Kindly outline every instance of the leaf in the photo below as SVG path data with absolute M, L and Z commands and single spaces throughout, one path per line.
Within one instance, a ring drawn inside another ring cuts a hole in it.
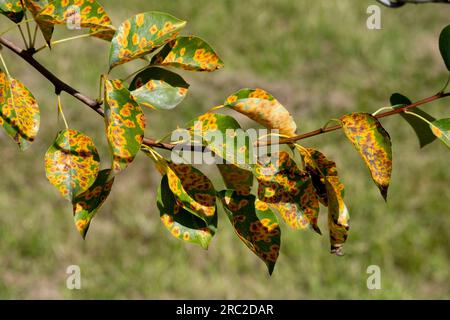
M 328 206 L 328 201 L 326 183 L 326 179 L 329 177 L 337 177 L 338 175 L 336 166 L 335 162 L 328 159 L 324 154 L 317 150 L 310 148 L 305 148 L 300 150 L 301 155 L 305 166 L 306 171 L 310 174 L 311 178 L 313 184 L 320 201 L 324 206 Z
M 130 93 L 121 80 L 105 80 L 105 118 L 107 138 L 113 155 L 112 168 L 112 174 L 117 174 L 126 169 L 134 159 L 136 155 L 140 150 L 144 135 L 145 123 L 145 117 L 142 110 L 139 105 L 135 102 Z
M 46 42 L 50 45 L 54 29 L 54 25 L 53 24 L 46 21 L 42 21 L 37 18 L 38 14 L 49 4 L 49 0 L 23 0 L 26 7 L 28 11 L 30 11 L 38 26 L 41 31 Z
M 294 161 L 287 152 L 282 151 L 278 154 L 271 157 L 260 158 L 255 168 L 255 176 L 258 181 L 258 199 L 266 203 L 272 208 L 278 211 L 287 224 L 296 229 L 304 229 L 310 227 L 319 234 L 322 234 L 317 224 L 319 213 L 319 200 L 315 192 L 311 178 L 307 172 L 299 169 Z
M 235 165 L 231 164 L 219 164 L 218 167 L 227 189 L 235 190 L 238 195 L 249 195 L 251 191 L 253 184 L 253 172 L 243 169 L 242 169 Z
M 100 162 L 97 150 L 92 139 L 80 132 L 71 129 L 67 129 L 60 132 L 52 145 L 45 154 L 45 165 L 46 175 L 51 184 L 55 186 L 66 199 L 71 201 L 90 187 L 95 181 L 98 175 Z
M 43 7 L 35 17 L 39 23 L 47 26 L 52 25 L 58 25 L 67 24 L 74 28 L 78 23 L 80 28 L 89 28 L 92 36 L 107 40 L 111 40 L 115 32 L 115 29 L 112 25 L 111 19 L 106 13 L 104 9 L 100 4 L 93 0 L 64 0 L 62 1 L 51 1 Z M 44 36 L 48 42 L 50 37 L 44 33 Z
M 207 113 L 192 121 L 187 125 L 193 136 L 194 142 L 200 142 L 215 154 L 225 160 L 229 164 L 234 164 L 244 169 L 251 169 L 251 142 L 249 137 L 246 132 L 242 130 L 238 122 L 231 116 L 219 114 Z
M 146 55 L 174 39 L 178 35 L 178 31 L 186 25 L 186 22 L 166 13 L 154 12 L 145 12 L 137 15 L 123 22 L 112 40 L 110 52 L 110 69 L 116 66 Z
M 0 0 L 0 14 L 4 15 L 14 22 L 14 23 L 18 23 L 21 22 L 24 16 L 24 11 L 21 5 L 20 0 Z
M 167 176 L 170 189 L 176 198 L 178 204 L 188 211 L 209 224 L 213 223 L 217 218 L 216 205 L 216 192 L 211 181 L 199 170 L 190 165 L 184 164 L 175 164 L 171 162 L 167 162 Z
M 430 127 L 434 135 L 438 138 L 449 148 L 450 148 L 450 118 L 445 118 L 447 119 L 442 119 L 436 120 L 431 123 Z
M 216 214 L 209 224 L 207 223 L 179 205 L 169 186 L 167 175 L 165 175 L 162 180 L 157 192 L 157 205 L 160 211 L 160 217 L 163 224 L 171 233 L 175 237 L 181 240 L 199 245 L 206 249 L 208 248 L 209 244 L 217 229 L 217 216 Z
M 384 199 L 387 200 L 387 194 L 391 176 L 392 168 L 392 150 L 390 137 L 381 124 L 374 116 L 366 113 L 351 113 L 340 118 L 344 132 L 349 140 L 351 141 L 363 159 L 370 171 L 373 180 L 378 187 Z
M 435 140 L 436 138 L 433 134 L 428 124 L 420 119 L 412 115 L 404 113 L 400 113 L 401 117 L 408 122 L 415 132 L 419 140 L 420 148 L 422 148 Z M 412 103 L 408 98 L 398 93 L 395 93 L 391 96 L 390 101 L 394 109 L 403 107 Z M 428 120 L 432 122 L 436 119 L 430 115 L 417 107 L 408 109 L 411 112 L 413 112 Z
M 73 206 L 74 220 L 77 230 L 79 231 L 83 238 L 85 238 L 89 228 L 91 221 L 94 217 L 109 195 L 115 178 L 110 179 L 111 169 L 106 169 L 99 172 L 95 181 L 89 189 L 76 197 L 73 201 Z
M 293 136 L 296 134 L 297 127 L 295 121 L 287 110 L 269 93 L 261 89 L 241 89 L 241 90 L 228 97 L 223 105 L 241 113 L 269 129 L 278 129 L 282 135 Z
M 345 194 L 344 186 L 340 182 L 338 176 L 329 176 L 326 180 L 326 184 L 328 203 L 328 223 L 330 236 L 331 252 L 339 256 L 343 255 L 342 248 L 348 237 L 349 225 L 349 214 L 343 199 Z
M 450 25 L 447 25 L 441 32 L 439 39 L 439 48 L 445 64 L 447 68 L 448 71 L 450 71 Z
M 134 78 L 129 88 L 134 98 L 140 105 L 154 109 L 163 109 L 168 110 L 174 108 L 184 100 L 188 91 L 189 85 L 184 81 L 182 77 L 174 73 L 161 68 L 153 67 L 141 72 Z
M 281 230 L 276 216 L 266 203 L 256 199 L 254 195 L 239 195 L 236 191 L 226 190 L 219 193 L 221 199 L 226 213 L 238 236 L 250 250 L 256 254 L 260 259 L 264 261 L 268 268 L 269 274 L 273 272 L 279 253 L 281 241 Z
M 317 194 L 322 204 L 328 207 L 328 223 L 330 238 L 331 252 L 339 256 L 343 254 L 343 246 L 348 236 L 349 226 L 349 214 L 344 202 L 345 189 L 344 185 L 340 182 L 335 162 L 328 159 L 324 154 L 317 150 L 310 148 L 305 148 L 300 150 L 305 167 L 311 176 Z
M 152 64 L 165 66 L 169 67 L 169 66 L 191 71 L 212 72 L 223 67 L 223 62 L 217 54 L 211 47 L 210 45 L 200 38 L 192 36 L 185 36 L 183 37 L 178 37 L 174 40 L 166 44 L 163 49 L 152 58 Z
M 30 91 L 20 81 L 13 78 L 9 78 L 6 74 L 0 71 L 0 123 L 4 128 L 9 136 L 13 138 L 21 150 L 26 150 L 35 139 L 38 133 L 40 124 L 40 112 L 38 104 L 36 100 Z

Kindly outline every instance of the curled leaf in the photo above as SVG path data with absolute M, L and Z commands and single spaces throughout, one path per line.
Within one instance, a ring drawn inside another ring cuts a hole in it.
M 54 24 L 47 21 L 43 21 L 38 19 L 38 15 L 44 8 L 46 6 L 49 4 L 49 0 L 23 0 L 24 3 L 28 11 L 30 11 L 40 29 L 47 44 L 50 44 L 54 29 Z
M 71 129 L 67 129 L 60 132 L 54 142 L 45 154 L 45 165 L 46 175 L 51 184 L 55 186 L 66 199 L 71 201 L 90 187 L 96 179 L 99 171 L 100 160 L 97 150 L 92 139 L 80 132 Z
M 342 248 L 348 237 L 349 225 L 349 214 L 346 206 L 344 202 L 344 195 L 345 193 L 343 184 L 341 184 L 337 176 L 329 176 L 326 180 L 326 184 L 328 203 L 328 223 L 330 236 L 331 252 L 339 256 L 343 254 Z
M 165 13 L 155 12 L 145 12 L 137 15 L 123 22 L 120 26 L 111 43 L 110 56 L 110 69 L 116 66 L 138 58 L 148 54 L 172 40 L 178 35 L 178 31 L 184 27 L 186 22 Z
M 20 81 L 13 78 L 9 78 L 6 74 L 0 71 L 0 125 L 2 125 L 7 133 L 18 145 L 21 150 L 26 150 L 35 139 L 39 130 L 40 122 L 40 111 L 36 100 L 30 91 Z
M 169 66 L 191 71 L 201 71 L 212 72 L 223 67 L 223 62 L 217 54 L 211 47 L 210 45 L 200 38 L 192 36 L 186 36 L 184 37 L 178 37 L 165 45 L 165 47 L 153 57 L 152 62 L 153 64 L 165 66 Z
M 267 204 L 255 198 L 255 195 L 240 195 L 235 191 L 229 190 L 218 193 L 226 213 L 236 233 L 245 245 L 261 259 L 268 267 L 269 275 L 273 272 L 279 253 L 281 241 L 281 230 L 276 216 Z
M 127 168 L 129 164 L 133 161 L 136 155 L 140 150 L 144 135 L 145 123 L 145 118 L 142 110 L 132 97 L 131 94 L 121 80 L 105 80 L 105 118 L 107 138 L 113 155 L 112 168 L 112 173 L 117 174 Z
M 282 135 L 293 136 L 296 134 L 297 126 L 294 120 L 288 111 L 269 93 L 261 89 L 241 89 L 241 90 L 228 97 L 223 105 L 241 113 L 269 129 L 277 129 Z
M 174 108 L 184 100 L 188 91 L 189 85 L 184 81 L 182 77 L 177 74 L 161 68 L 153 67 L 143 71 L 136 76 L 131 83 L 129 88 L 134 98 L 140 105 L 154 109 L 164 109 L 168 110 Z
M 328 202 L 326 186 L 326 178 L 332 176 L 337 176 L 337 170 L 335 162 L 328 159 L 324 154 L 317 150 L 311 148 L 301 149 L 300 151 L 306 169 L 310 175 L 315 189 L 320 201 L 324 206 L 328 206 Z
M 76 197 L 72 202 L 75 226 L 82 236 L 84 238 L 85 238 L 92 220 L 109 195 L 115 178 L 110 179 L 111 169 L 106 169 L 99 172 L 95 181 L 89 189 Z
M 278 211 L 287 224 L 296 229 L 304 229 L 310 227 L 321 235 L 318 225 L 319 207 L 319 200 L 315 192 L 311 178 L 307 172 L 299 169 L 295 163 L 286 152 L 281 152 L 274 156 L 260 159 L 255 168 L 255 176 L 258 181 L 258 199 L 266 203 L 271 207 Z
M 450 148 L 450 118 L 445 118 L 447 119 L 441 119 L 433 121 L 430 125 L 430 127 L 434 135 L 438 138 L 449 148 Z
M 351 113 L 340 118 L 344 132 L 360 154 L 371 173 L 372 179 L 378 187 L 384 199 L 387 200 L 387 194 L 391 176 L 392 168 L 392 150 L 390 136 L 375 117 L 366 113 Z
M 160 217 L 162 222 L 174 237 L 184 241 L 200 245 L 206 250 L 215 233 L 217 228 L 217 215 L 208 223 L 193 214 L 178 203 L 169 186 L 168 177 L 165 175 L 162 180 L 157 192 L 157 205 L 160 211 Z

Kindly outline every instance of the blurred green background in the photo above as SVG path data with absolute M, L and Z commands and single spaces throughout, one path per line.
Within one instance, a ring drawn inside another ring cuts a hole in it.
M 239 241 L 222 211 L 219 218 L 219 230 L 208 251 L 173 238 L 161 224 L 155 202 L 155 191 L 160 179 L 150 160 L 141 153 L 129 169 L 117 179 L 110 198 L 94 220 L 86 241 L 82 241 L 73 224 L 70 206 L 46 180 L 42 157 L 63 123 L 57 124 L 56 102 L 51 85 L 22 61 L 3 49 L 11 73 L 25 83 L 40 101 L 42 116 L 42 128 L 38 139 L 29 151 L 21 153 L 4 132 L 0 132 L 0 298 L 115 298 L 151 298 L 198 299 L 202 298 L 293 299 L 450 298 L 450 228 L 448 151 L 439 141 L 420 150 L 413 131 L 399 116 L 384 119 L 383 124 L 393 137 L 394 169 L 388 204 L 384 203 L 361 160 L 340 131 L 303 141 L 304 145 L 317 147 L 336 161 L 347 190 L 347 202 L 351 215 L 351 231 L 344 258 L 330 255 L 327 234 L 321 237 L 311 232 L 294 231 L 283 225 L 281 254 L 272 278 L 268 276 L 264 264 Z M 147 136 L 159 137 L 221 102 L 231 93 L 242 87 L 261 87 L 271 92 L 294 114 L 302 133 L 320 127 L 329 119 L 354 111 L 373 111 L 388 104 L 389 94 L 399 91 L 416 100 L 432 95 L 442 87 L 446 79 L 446 70 L 439 54 L 437 40 L 441 29 L 449 23 L 450 5 L 409 5 L 397 10 L 382 8 L 382 30 L 366 29 L 367 7 L 376 1 L 236 0 L 147 0 L 107 1 L 103 3 L 116 25 L 135 13 L 152 10 L 165 11 L 188 21 L 186 33 L 195 34 L 208 40 L 225 62 L 226 68 L 211 74 L 181 73 L 191 85 L 190 94 L 183 104 L 171 112 L 147 112 Z M 108 44 L 96 39 L 86 39 L 56 46 L 35 56 L 66 81 L 92 96 L 97 96 L 99 75 L 107 70 Z M 64 96 L 64 109 L 72 128 L 82 130 L 95 139 L 107 167 L 108 158 L 102 120 L 72 97 Z M 70 265 L 81 266 L 82 290 L 66 289 L 66 268 Z M 382 290 L 367 290 L 368 265 L 381 266 Z M 436 117 L 448 116 L 448 99 L 423 107 Z M 113 75 L 123 76 L 137 69 L 143 63 L 137 62 L 117 68 Z M 73 35 L 60 26 L 53 39 Z M 12 25 L 4 18 L 0 18 L 1 31 Z M 321 228 L 326 231 L 326 210 L 322 210 Z M 7 36 L 19 42 L 20 38 L 12 33 Z M 254 125 L 240 117 L 244 126 Z M 221 182 L 215 179 L 217 189 L 222 188 Z

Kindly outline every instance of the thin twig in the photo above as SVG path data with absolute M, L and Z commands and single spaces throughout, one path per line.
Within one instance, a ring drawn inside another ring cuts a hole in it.
M 63 91 L 74 97 L 92 109 L 100 115 L 104 117 L 105 116 L 104 111 L 101 106 L 102 102 L 93 99 L 81 93 L 77 90 L 64 82 L 57 77 L 50 71 L 36 60 L 32 57 L 36 50 L 31 49 L 27 50 L 22 49 L 10 41 L 0 36 L 0 44 L 4 46 L 19 56 L 33 67 L 37 71 L 54 85 L 56 94 L 60 93 Z M 377 114 L 375 117 L 379 119 L 404 112 L 411 108 L 426 104 L 434 101 L 440 99 L 450 96 L 450 93 L 439 92 L 439 93 L 406 106 L 392 110 Z M 341 125 L 336 125 L 330 127 L 322 128 L 306 133 L 289 138 L 281 139 L 277 144 L 290 144 L 300 140 L 315 136 L 340 129 Z M 170 143 L 166 143 L 158 141 L 152 138 L 144 138 L 143 144 L 150 147 L 167 150 L 171 150 L 177 145 Z M 261 142 L 257 145 L 268 145 L 272 143 L 270 142 Z

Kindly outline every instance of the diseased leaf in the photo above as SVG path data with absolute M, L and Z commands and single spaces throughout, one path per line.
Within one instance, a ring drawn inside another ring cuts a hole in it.
M 279 254 L 281 239 L 281 232 L 277 218 L 268 205 L 260 200 L 256 199 L 254 195 L 239 195 L 236 191 L 230 190 L 226 190 L 219 193 L 225 211 L 238 236 L 250 250 L 254 252 L 258 257 L 264 261 L 268 268 L 269 274 L 272 274 L 276 262 Z
M 89 228 L 91 221 L 94 217 L 109 195 L 115 178 L 110 179 L 111 169 L 106 169 L 99 172 L 95 181 L 89 189 L 76 197 L 72 202 L 73 206 L 74 221 L 77 229 L 83 238 L 85 238 Z
M 439 39 L 439 48 L 445 64 L 447 68 L 448 71 L 450 71 L 450 25 L 447 25 L 441 32 Z
M 320 201 L 324 206 L 328 206 L 328 201 L 326 183 L 326 178 L 333 176 L 338 176 L 337 170 L 335 162 L 328 159 L 324 154 L 317 150 L 310 148 L 305 148 L 300 151 L 305 167 L 305 168 L 310 175 L 313 184 Z
M 21 4 L 20 0 L 0 0 L 0 14 L 4 15 L 7 17 L 15 23 L 17 23 L 21 22 L 24 16 L 24 11 Z
M 272 208 L 278 211 L 287 224 L 296 229 L 304 229 L 310 227 L 319 234 L 322 234 L 318 226 L 319 206 L 319 200 L 315 192 L 311 178 L 307 172 L 299 169 L 293 159 L 291 159 L 288 153 L 283 151 L 278 154 L 271 157 L 260 158 L 255 168 L 255 176 L 258 181 L 258 199 L 266 203 Z
M 433 134 L 428 124 L 420 119 L 410 114 L 400 113 L 401 117 L 408 122 L 415 132 L 419 140 L 420 148 L 422 148 L 435 140 L 436 138 Z M 394 93 L 390 99 L 391 104 L 395 109 L 403 107 L 412 103 L 408 98 L 398 93 Z M 415 107 L 409 109 L 409 111 L 417 114 L 431 122 L 436 119 L 430 115 L 419 108 Z
M 297 126 L 294 120 L 288 111 L 269 93 L 261 89 L 241 89 L 241 90 L 228 97 L 224 104 L 226 106 L 243 114 L 269 129 L 278 129 L 281 135 L 293 136 L 296 134 Z
M 100 160 L 97 150 L 92 139 L 80 132 L 71 129 L 67 129 L 60 132 L 55 140 L 46 153 L 45 158 L 45 165 L 46 175 L 51 184 L 55 186 L 66 199 L 71 201 L 90 187 L 96 179 L 99 171 Z
M 216 192 L 211 181 L 199 170 L 190 165 L 184 164 L 175 164 L 171 162 L 167 162 L 167 176 L 170 189 L 176 198 L 178 204 L 188 211 L 195 215 L 209 224 L 213 223 L 217 219 L 216 204 Z
M 346 206 L 344 202 L 344 198 L 345 192 L 343 184 L 339 182 L 339 177 L 335 176 L 329 176 L 326 180 L 326 184 L 328 203 L 328 223 L 330 236 L 331 252 L 339 256 L 343 255 L 342 248 L 348 237 L 349 225 L 349 214 Z
M 246 195 L 244 196 L 250 195 L 251 190 L 253 185 L 253 172 L 243 169 L 242 169 L 235 165 L 231 164 L 219 164 L 218 167 L 227 189 L 235 190 L 238 195 Z
M 148 54 L 172 40 L 178 35 L 178 31 L 184 27 L 186 22 L 165 13 L 155 12 L 145 12 L 137 15 L 123 22 L 112 40 L 110 52 L 110 68 L 127 62 Z
M 391 176 L 392 168 L 392 152 L 390 136 L 375 117 L 366 113 L 351 113 L 340 118 L 344 132 L 349 140 L 351 141 L 363 159 L 370 171 L 373 180 L 378 187 L 384 199 L 387 200 L 387 194 Z
M 161 68 L 153 67 L 143 71 L 136 76 L 130 85 L 130 89 L 131 93 L 135 99 L 140 105 L 154 109 L 164 109 L 168 110 L 174 108 L 183 101 L 188 91 L 189 85 L 184 81 L 182 77 L 174 73 Z
M 182 37 L 178 37 L 165 45 L 165 47 L 153 57 L 152 64 L 175 67 L 191 71 L 212 72 L 223 67 L 223 62 L 210 45 L 200 38 L 192 36 L 186 36 Z
M 59 25 L 66 24 L 71 28 L 81 27 L 82 28 L 89 28 L 92 36 L 110 41 L 115 32 L 115 29 L 112 25 L 111 19 L 106 13 L 104 9 L 100 4 L 93 0 L 63 0 L 61 1 L 49 1 L 35 17 L 35 18 L 39 23 L 47 26 L 52 25 Z M 44 33 L 44 37 L 49 41 L 49 36 Z
M 112 168 L 112 174 L 117 174 L 126 169 L 134 159 L 136 155 L 140 150 L 144 135 L 145 123 L 145 117 L 142 110 L 139 105 L 135 102 L 130 93 L 121 80 L 105 80 L 105 118 L 107 138 L 113 155 Z
M 227 164 L 234 164 L 244 169 L 251 169 L 251 155 L 250 139 L 246 132 L 242 130 L 238 122 L 231 116 L 219 114 L 206 113 L 188 124 L 189 129 L 192 133 L 195 142 L 200 142 L 216 155 L 222 158 Z
M 6 74 L 0 71 L 0 123 L 4 128 L 9 136 L 16 142 L 21 150 L 26 150 L 35 139 L 39 130 L 40 122 L 40 111 L 36 100 L 30 91 L 20 81 L 13 78 L 9 78 Z
M 322 204 L 328 207 L 328 224 L 330 237 L 331 253 L 338 255 L 343 255 L 343 246 L 348 236 L 349 226 L 349 214 L 344 202 L 345 189 L 339 178 L 335 162 L 328 159 L 324 154 L 317 150 L 311 148 L 301 149 L 301 153 L 306 169 L 312 177 L 312 181 L 320 200 Z
M 435 121 L 431 123 L 430 127 L 434 135 L 438 138 L 449 148 L 450 148 L 450 118 L 445 118 L 447 119 L 443 119 L 435 120 Z
M 193 214 L 178 203 L 169 186 L 167 175 L 164 175 L 162 179 L 161 184 L 158 189 L 157 196 L 157 205 L 160 211 L 160 217 L 163 224 L 170 232 L 173 236 L 181 240 L 199 245 L 206 249 L 208 248 L 209 244 L 217 229 L 217 215 L 208 223 Z
M 50 44 L 54 29 L 54 25 L 53 24 L 46 21 L 42 21 L 38 19 L 38 15 L 44 8 L 46 6 L 49 4 L 49 0 L 23 0 L 24 3 L 28 11 L 30 11 L 38 26 L 41 31 L 46 42 L 50 45 Z

